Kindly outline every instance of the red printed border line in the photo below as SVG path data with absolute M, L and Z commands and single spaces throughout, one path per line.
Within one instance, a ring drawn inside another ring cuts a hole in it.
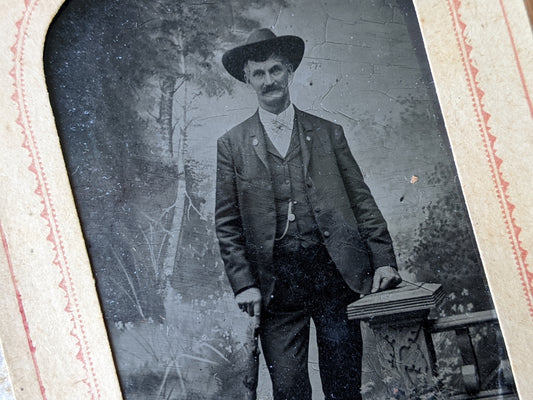
M 532 118 L 533 120 L 533 106 L 531 97 L 530 97 L 523 70 L 520 60 L 518 56 L 518 53 L 512 32 L 510 26 L 506 10 L 504 6 L 503 0 L 499 0 L 500 5 L 506 24 L 506 25 L 511 42 L 512 47 L 520 78 L 524 93 L 529 109 Z
M 39 150 L 35 140 L 26 102 L 26 94 L 24 84 L 24 71 L 23 60 L 27 30 L 38 1 L 25 0 L 24 16 L 16 23 L 17 31 L 16 40 L 12 48 L 14 66 L 10 73 L 14 81 L 15 92 L 12 97 L 19 110 L 17 122 L 22 127 L 24 139 L 23 146 L 28 152 L 31 162 L 29 169 L 36 177 L 37 187 L 34 193 L 41 198 L 42 209 L 41 216 L 47 223 L 49 230 L 48 240 L 53 244 L 55 253 L 54 263 L 60 272 L 62 279 L 59 287 L 64 291 L 67 302 L 65 310 L 69 315 L 73 326 L 70 333 L 76 339 L 79 350 L 77 358 L 82 364 L 88 376 L 83 381 L 87 386 L 92 399 L 101 397 L 79 307 L 79 303 L 73 283 L 69 265 L 65 255 L 63 244 Z M 457 42 L 460 49 L 464 68 L 477 117 L 493 179 L 511 244 L 529 306 L 530 313 L 533 317 L 532 294 L 532 274 L 528 272 L 526 260 L 527 252 L 522 246 L 519 236 L 521 230 L 512 215 L 515 207 L 510 201 L 507 191 L 509 183 L 504 179 L 501 169 L 502 159 L 497 156 L 495 146 L 496 137 L 491 133 L 489 122 L 490 115 L 484 109 L 482 101 L 484 93 L 476 79 L 478 69 L 474 66 L 470 55 L 472 48 L 467 42 L 465 32 L 466 24 L 462 21 L 459 10 L 461 5 L 461 0 L 447 0 L 450 13 L 454 24 Z M 46 400 L 46 395 L 35 356 L 35 350 L 23 304 L 23 299 L 20 293 L 7 247 L 7 240 L 2 229 L 2 242 L 8 258 L 12 280 L 17 296 L 18 303 L 42 396 Z M 532 117 L 533 109 L 528 92 L 503 3 L 499 0 L 504 14 L 517 65 Z
M 2 225 L 0 221 L 0 235 L 5 254 L 7 259 L 10 276 L 14 287 L 18 306 L 24 328 L 26 332 L 26 337 L 31 356 L 39 387 L 40 392 L 43 400 L 47 400 L 45 389 L 43 385 L 38 364 L 35 357 L 35 347 L 32 341 L 28 322 L 21 295 L 16 284 L 15 276 L 7 239 Z
M 505 180 L 501 169 L 502 159 L 496 155 L 495 143 L 497 138 L 493 133 L 489 124 L 490 114 L 486 112 L 482 100 L 485 94 L 476 78 L 479 70 L 474 66 L 471 56 L 472 48 L 465 34 L 466 24 L 462 21 L 460 12 L 461 0 L 447 0 L 450 13 L 453 21 L 457 42 L 459 47 L 471 97 L 477 117 L 477 121 L 484 144 L 485 152 L 491 171 L 503 218 L 507 229 L 508 237 L 519 273 L 531 317 L 533 318 L 533 306 L 532 302 L 533 286 L 533 275 L 528 270 L 526 259 L 528 252 L 523 247 L 519 238 L 521 230 L 513 216 L 515 205 L 511 203 L 508 191 L 509 182 Z M 502 0 L 499 0 L 512 45 L 516 63 L 530 111 L 533 118 L 533 109 L 520 60 L 518 56 L 513 36 Z
M 87 376 L 82 380 L 87 386 L 90 399 L 100 399 L 100 391 L 92 360 L 90 348 L 86 335 L 78 298 L 72 278 L 71 270 L 65 252 L 64 245 L 46 175 L 32 125 L 30 114 L 28 110 L 24 71 L 25 46 L 29 27 L 32 22 L 32 16 L 40 0 L 24 0 L 25 8 L 22 18 L 16 23 L 17 30 L 15 43 L 11 48 L 13 55 L 13 67 L 10 74 L 14 81 L 15 92 L 12 97 L 18 108 L 18 117 L 16 121 L 21 128 L 24 138 L 22 146 L 28 151 L 28 155 L 31 161 L 29 169 L 35 176 L 37 186 L 35 193 L 40 199 L 42 206 L 41 216 L 46 222 L 49 229 L 47 240 L 52 243 L 55 254 L 53 264 L 58 268 L 61 278 L 59 286 L 64 292 L 67 303 L 64 311 L 70 316 L 71 326 L 70 335 L 75 338 L 78 351 L 76 357 L 83 366 Z M 24 299 L 20 293 L 16 277 L 13 268 L 11 268 L 11 275 L 19 303 L 19 308 L 24 324 L 26 335 L 34 363 L 43 398 L 46 400 L 45 390 L 35 356 L 36 347 L 30 333 L 30 329 L 23 306 Z

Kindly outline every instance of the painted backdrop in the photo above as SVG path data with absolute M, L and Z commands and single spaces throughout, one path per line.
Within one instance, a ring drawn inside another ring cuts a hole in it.
M 290 89 L 293 102 L 301 109 L 342 124 L 352 150 L 390 227 L 402 275 L 409 281 L 442 282 L 448 296 L 440 314 L 448 315 L 492 308 L 459 185 L 412 4 L 401 0 L 272 0 L 178 1 L 106 0 L 71 0 L 61 9 L 48 34 L 44 61 L 50 95 L 74 193 L 126 399 L 236 399 L 247 355 L 248 319 L 236 309 L 218 252 L 213 222 L 216 138 L 257 110 L 254 92 L 225 73 L 220 62 L 222 52 L 244 41 L 253 28 L 269 27 L 279 34 L 296 34 L 305 40 L 306 52 Z M 379 381 L 367 359 L 363 389 L 369 399 Z M 261 369 L 260 399 L 270 398 L 268 377 Z M 312 352 L 310 363 L 314 386 L 318 387 L 316 355 Z

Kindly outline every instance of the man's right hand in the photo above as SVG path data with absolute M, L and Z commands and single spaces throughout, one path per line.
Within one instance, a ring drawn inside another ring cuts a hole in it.
M 253 287 L 245 290 L 237 295 L 235 298 L 240 309 L 248 313 L 252 317 L 257 316 L 255 317 L 259 318 L 261 310 L 261 291 L 257 288 Z

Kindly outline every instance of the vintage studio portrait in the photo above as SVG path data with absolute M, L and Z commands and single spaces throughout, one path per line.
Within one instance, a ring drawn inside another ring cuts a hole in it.
M 168 0 L 68 0 L 50 26 L 45 46 L 44 66 L 50 98 L 124 398 L 128 400 L 198 400 L 517 399 L 511 371 L 461 189 L 413 5 L 407 0 L 232 0 L 208 1 Z

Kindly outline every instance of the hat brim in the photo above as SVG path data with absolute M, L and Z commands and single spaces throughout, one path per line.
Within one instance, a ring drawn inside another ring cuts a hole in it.
M 222 58 L 222 62 L 226 70 L 235 78 L 242 82 L 245 82 L 244 69 L 246 62 L 251 59 L 262 59 L 274 54 L 279 54 L 287 58 L 292 67 L 294 72 L 297 69 L 303 57 L 305 45 L 303 40 L 300 37 L 287 35 L 285 36 L 279 36 L 274 38 L 237 47 L 226 52 Z

